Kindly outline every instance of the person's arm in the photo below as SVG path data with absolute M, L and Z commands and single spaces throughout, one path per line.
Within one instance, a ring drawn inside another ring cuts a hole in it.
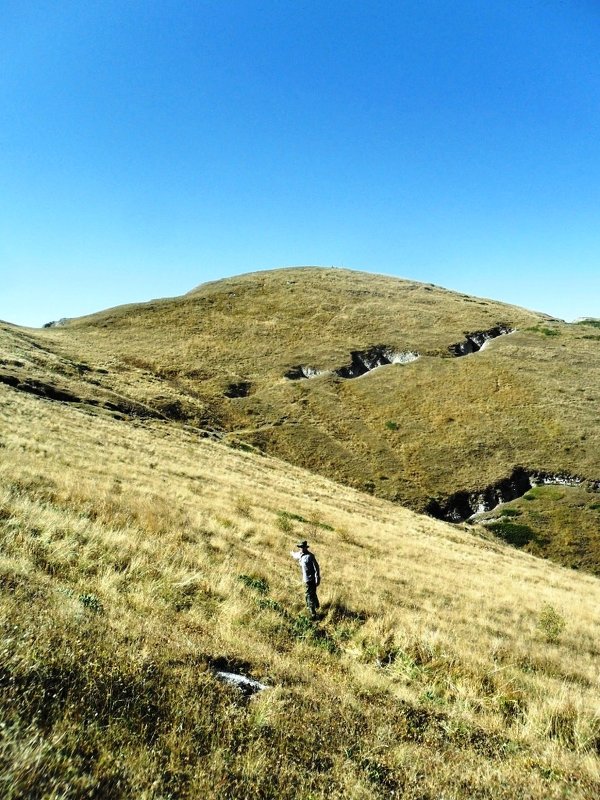
M 319 586 L 320 582 L 320 570 L 319 565 L 316 559 L 313 554 L 314 573 L 315 575 L 315 582 L 316 586 Z

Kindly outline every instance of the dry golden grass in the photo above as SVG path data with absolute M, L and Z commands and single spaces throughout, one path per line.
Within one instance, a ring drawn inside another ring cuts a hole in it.
M 460 490 L 479 490 L 508 476 L 515 466 L 600 479 L 600 428 L 597 423 L 600 377 L 599 343 L 595 325 L 569 325 L 526 310 L 409 281 L 336 269 L 301 268 L 256 273 L 205 285 L 183 297 L 112 309 L 70 322 L 66 327 L 39 331 L 10 330 L 11 348 L 23 351 L 23 372 L 60 370 L 66 386 L 73 382 L 98 403 L 122 406 L 136 402 L 135 414 L 153 413 L 197 427 L 215 429 L 317 473 L 421 511 L 433 497 L 440 499 Z M 423 354 L 414 364 L 386 366 L 354 381 L 326 376 L 308 381 L 288 381 L 282 376 L 297 363 L 329 370 L 349 363 L 350 352 L 379 344 Z M 518 333 L 492 341 L 484 351 L 465 358 L 450 358 L 448 348 L 470 331 L 489 329 L 500 321 L 518 329 Z M 543 552 L 567 564 L 600 570 L 595 547 L 574 560 L 574 552 L 555 536 Z M 573 504 L 568 521 L 574 530 L 586 525 L 586 536 L 599 540 L 597 532 Z M 232 399 L 225 396 L 230 384 L 249 382 L 249 396 Z M 545 536 L 557 526 L 538 526 L 535 531 Z
M 0 622 L 4 634 L 0 662 L 0 758 L 3 795 L 10 798 L 381 798 L 594 798 L 600 791 L 599 622 L 600 582 L 592 576 L 573 572 L 512 549 L 491 537 L 441 523 L 273 459 L 233 449 L 166 421 L 118 419 L 88 405 L 57 403 L 0 385 Z M 304 616 L 298 569 L 288 553 L 299 536 L 309 538 L 323 568 L 323 619 L 315 626 Z M 213 669 L 226 665 L 269 684 L 270 689 L 248 700 L 216 680 Z

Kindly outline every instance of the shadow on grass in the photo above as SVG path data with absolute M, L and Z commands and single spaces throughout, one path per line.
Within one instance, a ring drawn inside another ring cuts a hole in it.
M 543 543 L 541 537 L 526 524 L 516 523 L 508 521 L 500 520 L 489 525 L 489 529 L 496 535 L 511 545 L 518 547 L 523 547 L 533 541 L 540 544 Z

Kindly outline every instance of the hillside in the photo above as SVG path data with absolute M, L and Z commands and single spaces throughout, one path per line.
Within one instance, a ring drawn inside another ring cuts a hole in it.
M 206 284 L 181 297 L 116 308 L 41 331 L 11 331 L 21 348 L 23 367 L 11 366 L 13 380 L 35 372 L 43 383 L 46 368 L 59 368 L 66 388 L 70 380 L 85 380 L 86 391 L 118 410 L 177 421 L 253 447 L 360 490 L 452 521 L 519 496 L 540 483 L 558 481 L 567 484 L 562 505 L 547 491 L 525 524 L 529 532 L 507 538 L 531 551 L 600 574 L 599 516 L 600 436 L 597 415 L 600 380 L 599 335 L 595 320 L 570 325 L 539 313 L 414 282 L 338 269 L 299 268 L 256 273 Z
M 187 349 L 190 364 L 218 364 L 218 353 L 201 353 L 192 333 L 170 341 L 157 315 L 181 313 L 192 297 L 112 313 L 41 334 L 5 326 L 0 334 L 3 381 L 0 385 L 0 620 L 4 639 L 0 655 L 0 778 L 5 798 L 248 798 L 467 799 L 589 800 L 600 793 L 599 580 L 515 550 L 484 531 L 432 519 L 268 456 L 243 451 L 192 426 L 227 405 L 211 395 L 193 397 L 191 376 L 160 377 L 157 369 L 131 365 L 130 358 L 150 358 L 139 336 L 152 334 L 134 315 L 153 315 L 156 346 L 151 356 L 167 370 L 169 347 Z M 296 541 L 308 537 L 323 570 L 322 619 L 315 625 L 304 616 L 298 568 L 288 554 Z M 301 390 L 275 374 L 296 361 L 272 354 L 272 378 L 265 377 L 260 399 Z M 218 678 L 221 669 L 257 679 L 270 688 L 249 697 Z M 328 379 L 302 384 L 311 404 L 327 394 Z M 177 423 L 167 403 L 184 402 L 200 417 Z M 430 365 L 470 363 L 436 356 L 432 333 Z M 413 369 L 427 360 L 401 367 L 385 367 L 367 378 Z M 247 360 L 245 369 L 226 377 L 260 381 Z M 511 338 L 483 351 L 482 357 L 516 345 Z M 86 362 L 67 359 L 65 352 L 86 354 Z

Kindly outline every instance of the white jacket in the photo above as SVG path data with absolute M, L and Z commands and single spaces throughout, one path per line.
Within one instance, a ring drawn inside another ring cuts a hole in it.
M 320 582 L 320 569 L 317 561 L 315 557 L 312 553 L 292 552 L 291 554 L 293 558 L 299 560 L 302 571 L 303 582 L 306 583 L 313 581 L 318 586 Z

